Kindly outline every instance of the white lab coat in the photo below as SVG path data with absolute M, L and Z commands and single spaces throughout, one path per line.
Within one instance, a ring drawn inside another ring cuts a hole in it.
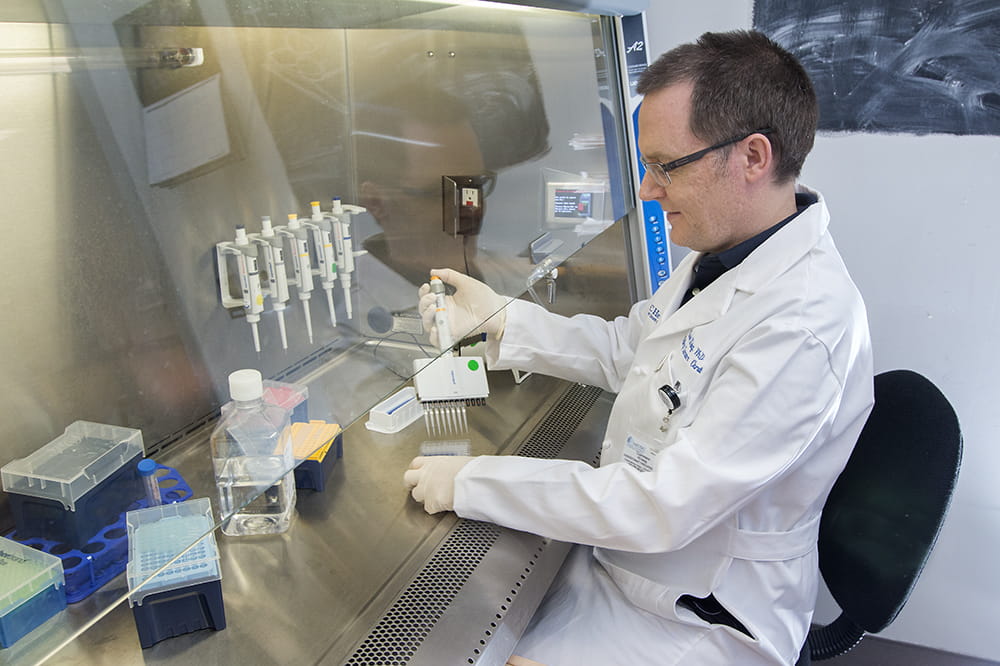
M 585 314 L 566 319 L 522 300 L 511 304 L 502 343 L 489 345 L 487 359 L 491 369 L 526 368 L 618 392 L 605 433 L 599 470 L 581 462 L 493 456 L 474 459 L 455 479 L 455 511 L 460 515 L 591 547 L 573 555 L 516 652 L 552 666 L 591 664 L 792 664 L 807 633 L 819 581 L 815 543 L 822 504 L 851 451 L 873 402 L 871 349 L 865 309 L 828 232 L 829 214 L 822 197 L 683 307 L 679 307 L 699 254 L 692 252 L 654 295 L 611 323 Z M 711 594 L 748 628 L 753 638 L 727 627 L 707 624 L 675 602 L 683 593 L 702 598 Z M 670 416 L 656 389 L 676 383 L 682 404 Z

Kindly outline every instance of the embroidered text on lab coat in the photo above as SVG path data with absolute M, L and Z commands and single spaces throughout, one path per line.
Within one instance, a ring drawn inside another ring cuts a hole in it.
M 688 333 L 681 343 L 681 354 L 684 359 L 695 372 L 700 373 L 703 371 L 704 367 L 705 354 L 701 348 L 696 345 L 692 331 Z

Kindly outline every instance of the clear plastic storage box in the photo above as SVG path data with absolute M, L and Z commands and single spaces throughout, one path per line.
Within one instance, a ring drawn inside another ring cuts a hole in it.
M 129 543 L 129 558 L 127 569 L 130 605 L 142 604 L 146 596 L 221 578 L 218 550 L 213 530 L 213 519 L 210 500 L 203 497 L 176 504 L 163 505 L 131 511 L 126 514 L 126 525 Z M 208 534 L 162 571 L 158 571 L 201 536 Z M 155 574 L 155 578 L 144 585 L 139 585 Z
M 197 498 L 184 503 L 163 505 L 127 512 L 126 519 L 129 547 L 127 571 L 129 599 L 142 647 L 146 648 L 164 639 L 206 628 L 218 630 L 225 628 L 225 617 L 222 596 L 218 546 L 215 539 L 211 504 L 209 498 Z
M 128 600 L 142 647 L 147 648 L 165 639 L 203 629 L 226 629 L 226 613 L 222 601 L 222 575 L 219 565 L 219 550 L 212 527 L 212 503 L 206 496 L 179 504 L 167 504 L 128 512 L 125 517 L 128 533 Z
M 0 538 L 0 646 L 6 648 L 67 606 L 62 563 L 59 558 L 5 538 Z
M 0 471 L 4 490 L 9 494 L 18 534 L 22 537 L 36 536 L 80 547 L 107 525 L 114 522 L 131 503 L 143 496 L 143 487 L 135 469 L 144 452 L 141 430 L 83 421 L 76 421 L 66 428 L 63 434 L 28 456 L 8 463 Z

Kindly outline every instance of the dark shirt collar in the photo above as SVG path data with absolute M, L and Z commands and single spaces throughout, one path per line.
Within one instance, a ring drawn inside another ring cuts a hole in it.
M 716 254 L 712 253 L 707 253 L 700 258 L 694 268 L 695 273 L 690 287 L 683 298 L 682 304 L 704 289 L 716 279 L 727 271 L 737 266 L 759 246 L 808 207 L 818 202 L 818 198 L 814 195 L 809 193 L 795 193 L 796 212 L 756 235 L 728 249 Z

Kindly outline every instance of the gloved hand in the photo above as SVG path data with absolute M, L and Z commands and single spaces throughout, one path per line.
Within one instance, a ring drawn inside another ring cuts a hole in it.
M 504 308 L 507 299 L 482 282 L 451 269 L 436 269 L 431 271 L 431 275 L 440 277 L 442 281 L 456 288 L 454 295 L 446 296 L 446 303 L 452 335 L 455 341 L 484 332 L 489 336 L 497 340 L 501 338 L 506 321 L 506 312 Z M 426 283 L 419 288 L 419 309 L 423 321 L 424 329 L 429 331 L 431 343 L 436 347 L 439 343 L 435 324 L 436 295 L 430 291 L 430 285 Z
M 404 473 L 404 483 L 414 499 L 424 504 L 424 509 L 430 514 L 446 511 L 452 511 L 454 507 L 454 481 L 460 470 L 474 458 L 470 456 L 418 456 L 411 461 L 409 470 Z

